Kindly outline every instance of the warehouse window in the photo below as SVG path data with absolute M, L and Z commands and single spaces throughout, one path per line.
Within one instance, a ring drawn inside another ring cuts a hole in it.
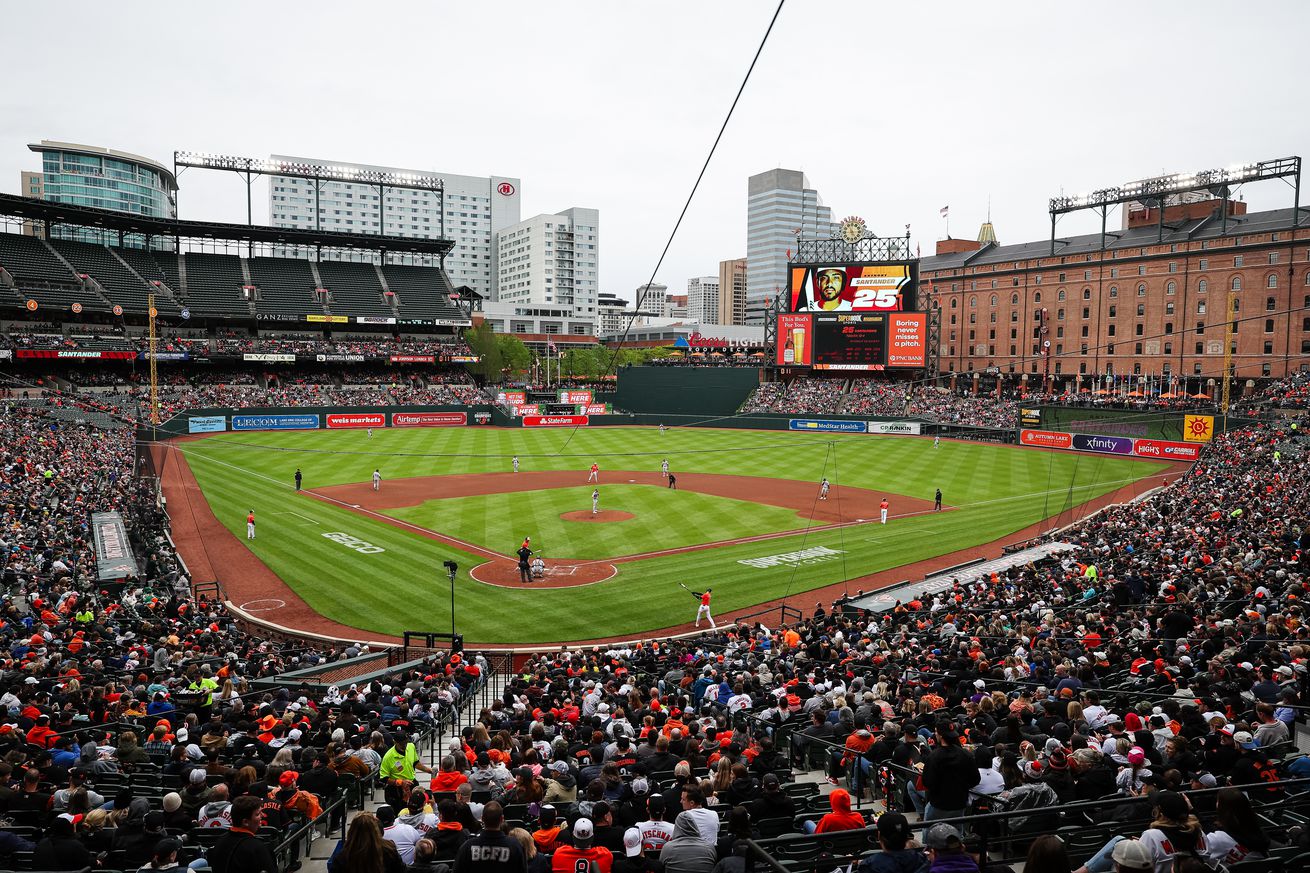
M 1062 288 L 1057 291 L 1057 300 L 1062 301 L 1066 300 L 1066 290 Z
M 1200 279 L 1198 282 L 1197 289 L 1198 293 L 1206 293 L 1208 290 L 1208 283 L 1206 279 Z M 1310 275 L 1308 275 L 1308 279 L 1310 279 Z
M 1275 311 L 1277 307 L 1276 306 L 1276 301 L 1274 297 L 1268 297 L 1266 301 L 1266 311 Z
M 1278 286 L 1277 274 L 1270 273 L 1266 279 L 1266 287 L 1272 289 L 1276 289 Z
M 1169 281 L 1166 286 L 1166 295 L 1175 295 L 1177 288 L 1177 284 L 1173 281 Z
M 1115 304 L 1111 304 L 1109 308 L 1109 317 L 1114 318 L 1117 314 L 1117 308 Z
M 1234 276 L 1231 281 L 1230 286 L 1231 290 L 1236 291 L 1242 291 L 1242 281 L 1240 276 Z
M 1146 288 L 1145 284 L 1139 284 L 1137 287 L 1137 297 L 1146 297 Z
M 1167 302 L 1165 309 L 1165 314 L 1170 315 L 1174 314 L 1175 310 L 1175 304 L 1172 302 Z
M 1136 308 L 1136 316 L 1140 317 L 1144 316 L 1145 312 L 1144 304 L 1138 304 Z

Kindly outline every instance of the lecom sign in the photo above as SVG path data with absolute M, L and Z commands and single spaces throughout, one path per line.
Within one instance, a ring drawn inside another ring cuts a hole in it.
M 431 427 L 462 426 L 467 424 L 467 413 L 461 412 L 422 412 L 418 413 L 392 413 L 392 427 Z
M 565 415 L 551 416 L 529 415 L 522 417 L 522 426 L 527 427 L 551 427 L 574 426 L 587 426 L 589 421 L 589 415 Z
M 369 413 L 367 414 L 327 414 L 326 419 L 326 426 L 330 429 L 386 427 L 386 413 Z

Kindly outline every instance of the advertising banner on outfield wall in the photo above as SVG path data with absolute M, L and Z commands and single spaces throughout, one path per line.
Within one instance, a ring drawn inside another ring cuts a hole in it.
M 867 424 L 869 433 L 884 434 L 907 434 L 918 435 L 922 432 L 920 422 L 893 421 L 869 421 Z
M 225 416 L 196 416 L 188 417 L 188 433 L 205 433 L 226 431 L 227 427 Z
M 1048 448 L 1067 449 L 1106 454 L 1131 455 L 1138 457 L 1187 462 L 1199 459 L 1201 444 L 1148 439 L 1024 429 L 1020 431 L 1020 444 Z
M 298 415 L 233 415 L 231 419 L 231 430 L 236 431 L 269 430 L 317 429 L 319 425 L 319 414 L 300 414 Z
M 121 515 L 117 512 L 104 512 L 91 514 L 91 524 L 99 581 L 119 579 L 139 574 Z
M 1135 456 L 1190 462 L 1199 459 L 1201 445 L 1193 443 L 1183 443 L 1145 439 L 1135 439 L 1133 453 Z
M 1133 442 L 1132 438 L 1097 435 L 1073 434 L 1073 448 L 1078 450 L 1098 453 L 1131 455 L 1133 451 Z
M 593 399 L 591 390 L 580 390 L 562 389 L 558 391 L 558 402 L 564 404 L 590 404 Z
M 326 427 L 331 429 L 386 427 L 386 413 L 335 413 L 326 415 Z
M 789 429 L 797 431 L 848 432 L 854 432 L 863 433 L 867 431 L 866 423 L 861 421 L 789 419 Z
M 473 364 L 481 362 L 481 357 L 476 355 L 467 355 L 453 354 L 448 356 L 443 356 L 443 360 L 453 363 Z
M 333 353 L 322 353 L 316 355 L 317 362 L 362 362 L 366 360 L 366 356 L 361 354 Z
M 391 415 L 392 427 L 427 427 L 462 426 L 467 423 L 467 413 L 463 412 L 398 412 Z
M 778 314 L 777 319 L 777 353 L 775 364 L 779 366 L 812 366 L 813 340 L 811 315 L 806 314 Z
M 521 405 L 526 403 L 526 392 L 521 390 L 506 390 L 497 392 L 496 399 L 497 404 L 516 406 Z
M 32 358 L 37 359 L 76 359 L 99 360 L 134 360 L 138 354 L 134 351 L 109 351 L 54 349 L 17 349 L 16 356 L 20 359 Z
M 390 355 L 389 361 L 393 363 L 435 363 L 435 356 L 429 355 Z
M 269 353 L 244 353 L 242 356 L 243 361 L 252 362 L 295 362 L 296 358 L 295 354 Z
M 565 415 L 551 416 L 529 415 L 523 417 L 522 423 L 524 427 L 548 427 L 571 426 L 587 426 L 590 418 L 585 415 Z
M 1020 433 L 1020 443 L 1023 445 L 1050 448 L 1067 449 L 1072 447 L 1072 434 L 1059 432 L 1023 429 Z

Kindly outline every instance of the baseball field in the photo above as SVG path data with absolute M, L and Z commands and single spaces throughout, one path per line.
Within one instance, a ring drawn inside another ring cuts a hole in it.
M 455 591 L 456 628 L 472 643 L 528 644 L 637 636 L 686 624 L 698 605 L 689 592 L 711 587 L 716 616 L 786 597 L 808 611 L 816 598 L 803 593 L 844 583 L 851 593 L 882 572 L 1001 540 L 1049 519 L 1071 520 L 1079 506 L 1165 474 L 1165 463 L 976 443 L 868 435 L 655 428 L 509 429 L 465 428 L 227 433 L 173 443 L 171 450 L 189 467 L 205 503 L 221 524 L 197 544 L 236 605 L 274 622 L 286 598 L 252 588 L 223 549 L 247 549 L 313 611 L 335 622 L 371 634 L 450 630 L 451 596 L 444 561 L 458 563 Z M 527 585 L 520 582 L 516 552 L 527 537 L 548 571 Z M 245 519 L 254 510 L 257 536 L 248 540 Z M 677 480 L 674 490 L 660 472 L 664 460 Z M 822 479 L 832 484 L 826 500 L 818 499 Z M 942 490 L 942 510 L 934 510 L 935 490 Z M 303 472 L 302 491 L 294 487 L 295 470 Z M 597 482 L 587 481 L 592 463 L 598 466 Z

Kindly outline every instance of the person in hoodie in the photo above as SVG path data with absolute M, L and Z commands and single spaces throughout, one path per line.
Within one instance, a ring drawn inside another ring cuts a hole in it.
M 477 753 L 476 764 L 468 775 L 468 780 L 475 791 L 490 791 L 494 797 L 500 794 L 504 787 L 512 778 L 508 771 L 498 764 L 493 766 L 489 755 L 485 750 Z
M 717 861 L 717 853 L 715 847 L 704 841 L 695 818 L 684 811 L 678 815 L 674 823 L 674 836 L 664 844 L 660 852 L 660 861 L 664 866 L 665 873 L 712 873 Z
M 453 755 L 447 755 L 440 758 L 439 771 L 432 779 L 429 787 L 432 792 L 452 792 L 469 779 L 456 768 L 456 761 Z
M 553 804 L 566 805 L 575 802 L 577 798 L 578 784 L 567 761 L 558 760 L 551 763 L 548 768 L 549 776 L 545 782 L 545 791 L 542 802 Z
M 459 808 L 456 802 L 446 798 L 438 804 L 437 811 L 438 819 L 435 829 L 428 831 L 427 838 L 433 841 L 436 847 L 434 857 L 439 860 L 453 860 L 458 854 L 460 847 L 473 836 L 462 825 L 459 820 Z
M 922 849 L 909 847 L 912 833 L 908 820 L 901 813 L 887 812 L 877 819 L 877 840 L 882 851 L 866 856 L 857 869 L 857 873 L 928 873 L 931 861 Z
M 792 819 L 796 813 L 795 801 L 781 789 L 781 782 L 776 774 L 770 773 L 763 777 L 761 791 L 751 803 L 750 812 L 752 820 L 757 822 L 769 819 L 785 818 Z
M 550 804 L 545 804 L 540 807 L 538 821 L 538 829 L 531 834 L 534 845 L 539 853 L 546 856 L 552 856 L 559 846 L 567 843 L 569 836 L 567 829 L 567 822 L 562 821 L 557 815 L 556 807 Z
M 832 811 L 824 815 L 817 824 L 811 821 L 804 822 L 804 828 L 807 833 L 822 833 L 845 830 L 859 829 L 865 827 L 865 821 L 861 814 L 852 811 L 850 794 L 843 789 L 838 788 L 833 790 L 828 796 Z

